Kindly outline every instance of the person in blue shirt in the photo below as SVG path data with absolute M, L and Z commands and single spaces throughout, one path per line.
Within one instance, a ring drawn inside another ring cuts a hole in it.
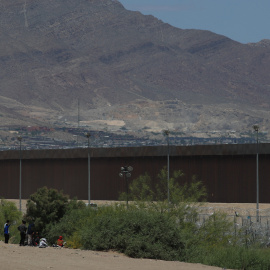
M 4 226 L 4 231 L 5 243 L 7 244 L 9 240 L 9 234 L 10 236 L 9 231 L 9 226 L 10 228 L 9 220 L 7 220 Z

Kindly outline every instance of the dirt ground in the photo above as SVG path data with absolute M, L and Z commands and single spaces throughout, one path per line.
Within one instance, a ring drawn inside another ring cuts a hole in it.
M 100 270 L 114 269 L 121 270 L 176 270 L 211 270 L 220 269 L 222 268 L 202 265 L 200 264 L 193 264 L 178 262 L 171 262 L 147 259 L 137 259 L 129 258 L 121 254 L 114 252 L 106 252 L 88 251 L 76 249 L 60 248 L 49 247 L 47 248 L 29 247 L 27 246 L 23 247 L 13 244 L 6 244 L 0 240 L 0 270 L 15 270 L 58 269 L 72 270 L 76 269 L 85 270 L 83 269 Z M 256 204 L 238 204 L 208 203 L 203 206 L 214 210 L 224 210 L 232 214 L 236 211 L 243 210 L 249 210 L 256 209 Z M 270 209 L 270 204 L 260 204 L 260 209 L 263 210 Z M 112 202 L 98 201 L 91 201 L 96 204 L 100 205 L 109 204 Z M 26 201 L 22 200 L 22 210 L 25 211 L 26 207 Z M 15 202 L 19 208 L 19 200 L 10 200 Z
M 215 211 L 219 211 L 219 210 L 227 213 L 228 214 L 232 215 L 236 212 L 244 213 L 248 212 L 252 214 L 252 215 L 256 215 L 256 203 L 204 203 L 201 208 L 206 210 L 204 212 L 210 213 Z M 98 205 L 98 206 L 103 205 L 109 205 L 114 203 L 117 201 L 108 201 L 96 200 L 92 200 L 91 203 L 94 203 Z M 270 213 L 270 204 L 259 204 L 259 208 L 263 215 L 267 209 Z M 22 200 L 21 203 L 23 212 L 26 212 L 26 204 L 27 200 Z M 16 204 L 18 209 L 19 209 L 19 200 L 13 199 L 8 199 L 8 201 L 16 202 L 14 203 Z M 87 199 L 83 202 L 88 203 Z
M 74 249 L 49 247 L 45 248 L 31 247 L 25 246 L 25 247 L 13 244 L 6 244 L 2 241 L 0 241 L 0 270 L 34 270 L 57 269 L 72 270 L 76 269 L 83 270 L 110 270 L 114 269 L 121 270 L 176 270 L 209 270 L 222 269 L 218 267 L 204 266 L 206 265 L 183 263 L 174 261 L 172 262 L 148 259 L 137 259 L 129 258 L 121 254 L 113 252 L 103 252 L 89 251 Z

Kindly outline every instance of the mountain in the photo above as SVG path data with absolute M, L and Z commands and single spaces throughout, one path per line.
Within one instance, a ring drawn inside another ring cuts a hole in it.
M 208 31 L 179 29 L 163 22 L 152 16 L 145 16 L 140 13 L 126 10 L 120 2 L 115 0 L 53 0 L 47 1 L 35 0 L 2 0 L 0 4 L 0 21 L 1 25 L 0 40 L 0 116 L 2 129 L 8 126 L 27 125 L 60 126 L 70 125 L 77 126 L 78 118 L 80 123 L 90 129 L 112 130 L 116 131 L 120 129 L 133 130 L 137 135 L 153 132 L 160 132 L 165 128 L 192 134 L 200 132 L 205 134 L 213 131 L 228 132 L 233 130 L 239 133 L 252 130 L 252 124 L 260 124 L 260 130 L 267 131 L 270 127 L 269 118 L 270 94 L 270 40 L 264 40 L 255 44 L 242 44 L 220 35 Z

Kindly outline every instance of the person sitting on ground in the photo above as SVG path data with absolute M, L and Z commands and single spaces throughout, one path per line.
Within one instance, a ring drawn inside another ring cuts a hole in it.
M 61 247 L 63 247 L 64 243 L 63 238 L 62 236 L 59 236 L 59 239 L 57 241 L 57 245 Z
M 20 246 L 24 246 L 25 244 L 26 231 L 27 231 L 26 221 L 22 220 L 22 224 L 18 226 L 18 230 L 20 231 Z
M 39 248 L 44 248 L 48 247 L 47 241 L 46 238 L 41 238 L 40 242 L 39 243 Z
M 33 246 L 38 246 L 39 244 L 40 239 L 39 234 L 40 233 L 37 232 L 33 233 Z

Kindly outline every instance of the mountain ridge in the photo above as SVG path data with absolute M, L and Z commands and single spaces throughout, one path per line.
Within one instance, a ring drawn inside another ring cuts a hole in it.
M 31 124 L 44 123 L 48 125 L 77 125 L 79 113 L 81 122 L 89 123 L 88 129 L 120 129 L 112 125 L 96 124 L 98 120 L 105 120 L 109 123 L 115 120 L 123 120 L 123 126 L 144 135 L 147 131 L 153 131 L 153 127 L 149 127 L 149 122 L 156 127 L 155 131 L 159 132 L 166 128 L 185 131 L 190 133 L 200 130 L 206 133 L 211 129 L 224 131 L 233 130 L 249 130 L 256 122 L 265 130 L 269 130 L 269 101 L 270 79 L 268 73 L 270 66 L 270 47 L 267 39 L 255 44 L 243 44 L 209 31 L 197 30 L 184 30 L 169 25 L 152 16 L 126 10 L 119 1 L 105 0 L 79 0 L 75 2 L 70 0 L 40 1 L 6 0 L 1 2 L 0 18 L 2 27 L 0 49 L 1 88 L 0 109 L 3 118 L 7 117 L 11 121 Z

